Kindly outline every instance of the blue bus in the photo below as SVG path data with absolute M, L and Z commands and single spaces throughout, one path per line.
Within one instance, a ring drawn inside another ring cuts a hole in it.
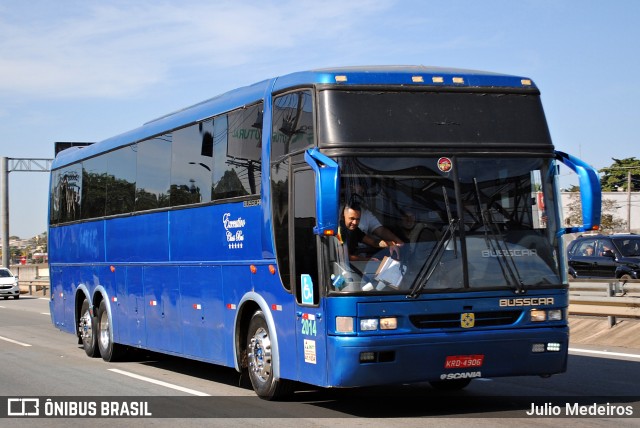
M 237 89 L 147 123 L 138 128 L 87 147 L 73 147 L 59 153 L 53 162 L 50 182 L 49 241 L 52 322 L 59 329 L 76 335 L 88 356 L 113 361 L 135 347 L 226 366 L 248 374 L 257 396 L 274 400 L 294 391 L 298 383 L 334 388 L 427 382 L 437 388 L 460 389 L 476 378 L 531 375 L 548 376 L 566 371 L 568 344 L 568 284 L 562 244 L 563 233 L 597 229 L 600 221 L 600 190 L 597 172 L 579 159 L 554 149 L 536 85 L 529 78 L 476 71 L 416 66 L 324 68 L 289 74 Z M 557 179 L 561 162 L 578 173 L 584 224 L 570 228 L 562 227 Z

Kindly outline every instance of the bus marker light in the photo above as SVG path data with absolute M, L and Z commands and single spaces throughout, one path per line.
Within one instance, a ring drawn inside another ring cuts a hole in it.
M 110 267 L 110 271 L 113 273 L 114 273 L 116 269 L 115 266 L 111 265 Z
M 462 77 L 453 77 L 453 83 L 456 84 L 464 84 L 464 78 Z
M 340 333 L 350 333 L 354 332 L 354 328 L 353 317 L 349 317 L 339 316 L 337 317 L 336 318 L 336 331 Z
M 432 82 L 435 83 L 444 83 L 444 78 L 439 76 L 435 76 L 433 77 L 432 78 Z
M 236 305 L 234 304 L 230 304 L 232 303 L 226 305 L 227 309 L 234 310 L 236 309 Z
M 252 274 L 255 274 L 257 271 L 257 267 L 254 265 L 250 265 L 250 270 Z
M 117 302 L 117 297 L 115 296 L 112 297 L 112 302 Z
M 335 77 L 335 81 L 338 82 L 347 82 L 347 76 L 345 75 L 336 75 Z
M 532 85 L 532 81 L 529 79 L 522 79 L 521 82 L 522 85 L 525 86 L 530 86 Z
M 272 310 L 277 311 L 282 311 L 282 305 L 273 304 L 272 307 L 271 305 Z
M 201 304 L 193 304 L 193 309 L 196 310 L 201 310 Z
M 151 300 L 150 302 L 150 306 L 157 306 L 157 301 L 155 300 Z
M 276 272 L 276 267 L 273 265 L 269 265 L 269 271 L 273 276 Z
M 424 81 L 424 80 L 423 76 L 412 76 L 412 82 L 415 83 L 423 83 Z

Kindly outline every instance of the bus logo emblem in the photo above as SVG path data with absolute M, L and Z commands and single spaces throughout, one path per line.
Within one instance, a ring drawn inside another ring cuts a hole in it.
M 475 325 L 475 317 L 474 313 L 462 313 L 461 316 L 461 327 L 464 328 L 473 328 Z
M 437 164 L 439 170 L 443 172 L 450 172 L 452 169 L 452 160 L 446 157 L 442 157 L 438 159 Z

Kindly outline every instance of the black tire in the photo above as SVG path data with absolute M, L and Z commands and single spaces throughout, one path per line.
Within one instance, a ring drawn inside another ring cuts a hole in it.
M 293 391 L 293 382 L 281 379 L 275 379 L 273 372 L 273 368 L 278 362 L 272 353 L 271 338 L 269 330 L 263 312 L 259 311 L 252 316 L 249 325 L 247 339 L 247 346 L 248 372 L 251 383 L 254 390 L 259 397 L 266 400 L 275 400 L 284 398 Z
M 18 294 L 14 296 L 15 301 L 16 300 L 20 298 L 20 294 Z
M 108 315 L 107 302 L 103 299 L 99 306 L 97 317 L 97 340 L 98 348 L 103 360 L 107 362 L 111 362 L 116 361 L 124 355 L 126 348 L 122 345 L 114 343 L 112 326 Z
M 455 391 L 463 389 L 469 385 L 472 379 L 456 379 L 452 380 L 435 381 L 429 382 L 432 387 L 438 390 L 445 391 Z
M 100 356 L 97 344 L 96 323 L 96 318 L 91 314 L 89 301 L 85 298 L 82 304 L 80 314 L 78 321 L 78 335 L 81 340 L 85 352 L 89 357 L 94 358 Z

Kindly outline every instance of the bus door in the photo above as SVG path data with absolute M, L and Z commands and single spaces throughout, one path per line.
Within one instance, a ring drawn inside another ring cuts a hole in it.
M 298 379 L 303 382 L 320 385 L 325 384 L 327 367 L 326 354 L 326 319 L 323 309 L 323 296 L 321 296 L 318 269 L 318 236 L 313 232 L 316 225 L 314 172 L 307 168 L 293 172 L 293 193 L 292 216 L 294 220 L 290 226 L 290 236 L 295 238 L 290 250 L 292 276 L 291 278 L 295 296 L 296 336 Z

